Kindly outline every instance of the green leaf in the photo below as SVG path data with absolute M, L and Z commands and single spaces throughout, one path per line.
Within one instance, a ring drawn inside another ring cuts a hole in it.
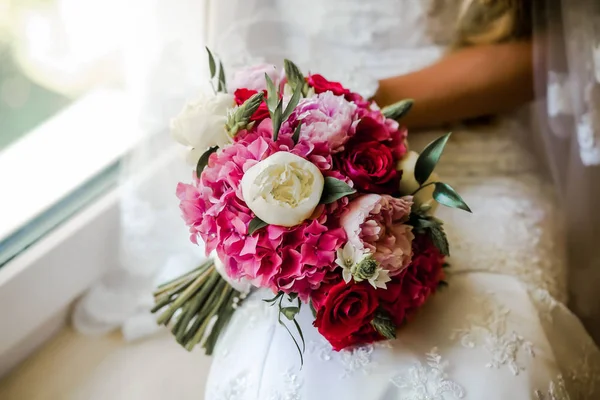
M 292 321 L 299 312 L 301 308 L 297 307 L 289 306 L 291 307 L 285 307 L 281 309 L 281 313 L 289 320 Z
M 209 160 L 210 155 L 218 150 L 218 146 L 215 146 L 208 149 L 208 150 L 203 153 L 198 161 L 196 168 L 196 174 L 199 179 L 200 177 L 202 172 L 207 165 Z
M 224 69 L 222 62 L 219 62 L 219 74 L 218 91 L 221 92 L 225 93 L 227 92 L 226 85 L 226 81 Z
M 334 202 L 338 200 L 343 197 L 356 193 L 357 191 L 344 182 L 336 178 L 330 177 L 326 177 L 324 180 L 324 186 L 322 196 L 321 194 L 320 204 L 329 204 Z
M 309 306 L 312 314 L 315 319 L 317 315 L 317 311 L 314 306 L 314 305 L 311 300 L 309 303 Z
M 279 300 L 279 306 L 278 323 L 285 328 L 292 339 L 297 348 L 300 358 L 301 362 L 301 366 L 303 366 L 303 353 L 305 349 L 305 344 L 304 337 L 302 333 L 301 329 L 295 318 L 291 318 L 298 331 L 302 342 L 302 350 L 297 340 L 292 333 L 287 325 L 281 320 L 281 316 L 283 313 L 284 308 L 282 305 L 283 296 L 281 296 Z M 298 311 L 301 304 L 298 298 Z M 296 308 L 295 306 L 291 308 Z
M 250 222 L 248 228 L 248 235 L 251 235 L 258 230 L 268 225 L 269 224 L 263 221 L 259 218 L 258 217 L 254 217 Z
M 397 327 L 392 320 L 390 314 L 380 308 L 377 312 L 374 318 L 371 323 L 375 330 L 384 337 L 389 340 L 396 338 L 396 331 Z
M 383 108 L 381 111 L 385 117 L 396 120 L 400 119 L 408 113 L 414 104 L 414 100 L 410 99 L 406 99 L 398 102 L 389 106 Z
M 430 176 L 438 162 L 451 133 L 449 133 L 428 144 L 419 156 L 416 162 L 415 169 L 415 178 L 420 185 L 424 184 Z
M 209 68 L 211 76 L 211 79 L 215 77 L 216 75 L 216 65 L 215 60 L 212 53 L 208 47 L 205 47 L 208 54 L 209 60 Z
M 301 131 L 302 123 L 302 121 L 299 121 L 298 124 L 295 129 L 293 134 L 292 139 L 296 145 L 298 143 Z
M 294 91 L 301 91 L 305 80 L 303 75 L 300 70 L 291 60 L 285 59 L 284 62 L 284 68 L 288 83 Z
M 279 101 L 272 115 L 273 133 L 273 141 L 277 141 L 280 129 L 283 121 L 282 120 L 282 112 L 283 102 Z
M 433 198 L 439 203 L 452 208 L 457 208 L 471 213 L 471 210 L 461 197 L 450 185 L 440 182 L 435 182 L 435 188 L 433 194 Z
M 449 244 L 445 233 L 441 225 L 439 225 L 429 228 L 429 234 L 431 239 L 433 243 L 443 256 L 450 256 L 449 248 Z
M 264 302 L 269 303 L 274 303 L 281 298 L 284 294 L 284 292 L 280 291 L 276 296 L 271 299 L 263 299 Z
M 443 280 L 442 280 L 438 282 L 438 289 L 444 289 L 448 287 L 449 286 L 448 282 L 447 282 Z
M 303 354 L 306 348 L 306 344 L 302 330 L 299 324 L 296 319 L 291 320 L 294 324 L 297 330 L 299 335 L 302 342 L 302 352 Z
M 297 105 L 298 105 L 301 95 L 301 91 L 299 90 L 294 90 L 293 94 L 284 112 L 283 111 L 282 123 L 286 121 L 293 112 Z
M 271 79 L 268 74 L 265 73 L 265 78 L 267 85 L 267 98 L 266 102 L 270 113 L 272 118 L 275 110 L 277 106 L 279 99 L 278 93 L 274 83 Z

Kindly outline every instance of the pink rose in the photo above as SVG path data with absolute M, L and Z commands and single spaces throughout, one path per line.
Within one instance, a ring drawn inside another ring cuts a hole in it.
M 236 71 L 228 86 L 228 90 L 232 93 L 241 88 L 250 90 L 259 91 L 266 90 L 266 83 L 265 74 L 267 74 L 275 84 L 277 86 L 280 80 L 281 72 L 277 70 L 275 66 L 270 64 L 260 64 L 248 67 Z
M 348 241 L 357 249 L 373 254 L 374 259 L 379 262 L 382 268 L 388 271 L 390 276 L 395 276 L 410 264 L 412 255 L 412 242 L 414 238 L 411 226 L 404 224 L 409 216 L 412 203 L 412 197 L 395 198 L 388 195 L 367 194 L 359 197 L 350 202 L 348 207 L 341 217 L 340 222 L 348 237 Z
M 332 153 L 338 152 L 342 150 L 349 137 L 349 132 L 353 124 L 356 107 L 353 103 L 346 101 L 343 97 L 334 95 L 332 92 L 325 92 L 316 96 L 301 100 L 294 112 L 290 118 L 291 123 L 295 124 L 298 120 L 302 120 L 301 138 L 305 138 L 314 143 L 324 142 L 330 145 Z

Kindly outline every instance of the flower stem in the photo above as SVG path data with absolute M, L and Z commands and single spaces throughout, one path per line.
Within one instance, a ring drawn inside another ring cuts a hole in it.
M 418 192 L 427 187 L 433 185 L 434 185 L 438 182 L 431 182 L 421 186 L 411 194 L 411 196 L 415 196 Z

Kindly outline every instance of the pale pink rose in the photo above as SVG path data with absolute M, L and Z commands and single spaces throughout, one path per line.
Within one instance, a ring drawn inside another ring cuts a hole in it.
M 328 91 L 309 98 L 302 99 L 289 119 L 294 124 L 300 120 L 302 121 L 301 138 L 305 138 L 314 143 L 323 142 L 328 143 L 331 148 L 332 154 L 344 150 L 344 144 L 349 140 L 349 134 L 353 124 L 356 105 L 345 100 L 343 96 L 335 96 L 332 92 Z
M 412 197 L 408 196 L 399 199 L 387 195 L 367 194 L 359 197 L 350 202 L 348 208 L 341 217 L 341 224 L 346 233 L 348 240 L 356 249 L 373 254 L 374 258 L 378 261 L 383 269 L 388 270 L 390 276 L 396 275 L 409 265 L 412 257 L 412 241 L 414 237 L 411 226 L 404 224 L 408 218 L 412 204 Z
M 269 76 L 276 86 L 280 83 L 281 73 L 274 65 L 268 64 L 259 64 L 253 66 L 247 67 L 239 70 L 234 73 L 233 79 L 231 79 L 228 85 L 229 92 L 233 93 L 237 89 L 243 88 L 251 90 L 262 91 L 267 89 L 265 74 Z

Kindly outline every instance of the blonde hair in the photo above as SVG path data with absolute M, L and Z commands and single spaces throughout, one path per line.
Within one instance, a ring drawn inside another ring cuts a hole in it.
M 529 0 L 464 0 L 458 22 L 455 44 L 455 47 L 461 47 L 484 44 L 504 42 L 514 40 L 520 40 L 531 36 L 531 4 Z

